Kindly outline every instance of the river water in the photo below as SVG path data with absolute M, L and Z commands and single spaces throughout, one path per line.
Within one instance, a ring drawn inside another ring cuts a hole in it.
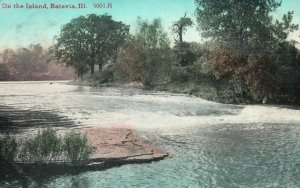
M 12 107 L 24 110 L 50 111 L 69 118 L 73 120 L 80 126 L 120 127 L 136 129 L 144 137 L 170 153 L 170 157 L 164 160 L 147 164 L 132 164 L 101 171 L 82 173 L 78 175 L 68 175 L 55 178 L 44 183 L 44 187 L 231 187 L 300 187 L 300 110 L 285 106 L 241 105 L 225 105 L 207 101 L 199 98 L 162 92 L 146 91 L 130 88 L 97 88 L 69 85 L 65 82 L 13 82 L 1 82 L 0 87 L 0 105 Z

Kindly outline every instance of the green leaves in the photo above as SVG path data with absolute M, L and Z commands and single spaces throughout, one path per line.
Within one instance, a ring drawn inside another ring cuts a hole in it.
M 143 20 L 139 18 L 138 23 L 137 31 L 135 35 L 135 39 L 142 45 L 143 51 L 141 54 L 144 61 L 143 55 L 144 51 L 146 55 L 146 60 L 143 64 L 143 69 L 142 82 L 146 85 L 152 85 L 156 82 L 161 82 L 166 79 L 168 72 L 169 67 L 170 69 L 171 58 L 170 41 L 168 37 L 166 32 L 165 32 L 160 19 L 155 19 L 150 22 Z
M 117 61 L 118 62 L 116 68 L 117 73 L 121 80 L 132 82 L 131 81 L 143 82 L 145 78 L 145 74 L 147 61 L 147 57 L 146 50 L 141 41 L 139 41 L 135 39 L 130 39 L 125 42 L 120 50 L 119 49 Z
M 25 161 L 42 163 L 57 162 L 70 162 L 75 164 L 85 162 L 88 158 L 91 152 L 91 149 L 88 143 L 88 140 L 86 135 L 75 131 L 67 132 L 63 138 L 59 137 L 55 130 L 51 128 L 46 128 L 48 129 L 39 130 L 37 134 L 28 139 L 24 143 L 20 143 L 20 160 Z M 13 149 L 14 144 L 10 143 L 6 143 Z M 13 151 L 17 151 L 16 149 Z
M 92 14 L 85 16 L 81 16 L 72 20 L 68 23 L 62 27 L 60 35 L 57 39 L 54 48 L 54 54 L 60 61 L 76 68 L 78 75 L 80 76 L 87 71 L 87 68 L 90 68 L 92 75 L 94 72 L 94 65 L 97 64 L 102 65 L 106 60 L 110 58 L 117 53 L 118 49 L 125 40 L 129 32 L 129 27 L 121 22 L 117 22 L 113 20 L 111 16 L 105 15 L 101 15 Z
M 88 140 L 86 135 L 73 131 L 71 132 L 66 134 L 64 138 L 64 149 L 66 153 L 66 155 L 70 160 L 73 163 L 81 163 L 87 160 L 88 157 L 91 152 L 91 149 L 88 144 Z
M 196 11 L 199 28 L 202 32 L 202 36 L 216 41 L 231 51 L 238 55 L 244 55 L 255 54 L 261 56 L 268 54 L 274 50 L 277 44 L 283 40 L 286 40 L 288 33 L 298 28 L 298 26 L 292 23 L 292 12 L 288 12 L 288 14 L 284 15 L 282 21 L 274 21 L 271 13 L 277 9 L 281 5 L 281 1 L 273 0 L 254 1 L 238 0 L 226 0 L 222 1 L 216 0 L 195 0 L 197 7 Z
M 170 42 L 170 41 L 167 36 L 167 34 L 164 30 L 162 26 L 161 21 L 160 19 L 155 19 L 150 22 L 143 20 L 139 18 L 138 21 L 138 28 L 136 34 L 136 38 L 142 42 L 146 49 L 156 49 L 169 48 Z
M 41 131 L 39 130 L 37 134 L 31 138 L 28 139 L 25 143 L 26 152 L 28 153 L 30 159 L 34 161 L 40 161 L 38 162 L 46 161 L 50 162 L 52 159 L 62 153 L 62 146 L 63 144 L 60 138 L 59 138 L 54 130 L 50 128 L 48 128 Z
M 16 156 L 17 152 L 17 142 L 15 138 L 15 137 L 8 135 L 3 136 L 5 137 L 0 138 L 0 164 L 5 163 L 3 164 L 10 162 L 10 163 L 13 162 Z

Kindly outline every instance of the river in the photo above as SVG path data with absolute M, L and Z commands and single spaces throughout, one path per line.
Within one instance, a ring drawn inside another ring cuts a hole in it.
M 300 187 L 300 110 L 286 106 L 248 105 L 228 105 L 211 102 L 195 97 L 129 88 L 94 88 L 81 86 L 69 85 L 65 82 L 52 82 L 0 82 L 0 102 L 1 106 L 7 106 L 24 110 L 50 111 L 72 119 L 79 126 L 88 127 L 93 126 L 134 128 L 144 137 L 170 153 L 170 157 L 160 161 L 147 164 L 132 164 L 101 171 L 82 173 L 78 175 L 67 175 L 52 179 L 44 183 L 44 187 Z M 12 185 L 2 185 L 7 188 Z

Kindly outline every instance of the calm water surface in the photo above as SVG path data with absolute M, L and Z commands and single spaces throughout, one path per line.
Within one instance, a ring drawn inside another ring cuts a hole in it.
M 6 83 L 0 83 L 0 104 L 17 108 L 42 111 L 50 111 L 71 118 L 80 126 L 121 127 L 137 129 L 141 135 L 169 152 L 171 157 L 161 161 L 148 164 L 125 165 L 103 171 L 87 172 L 74 176 L 64 176 L 56 178 L 45 183 L 44 187 L 300 187 L 300 111 L 278 106 L 246 106 L 224 105 L 203 100 L 198 98 L 181 95 L 175 95 L 162 92 L 154 92 L 123 88 L 93 88 L 68 85 L 64 82 L 23 82 Z M 4 188 L 11 185 L 3 185 Z

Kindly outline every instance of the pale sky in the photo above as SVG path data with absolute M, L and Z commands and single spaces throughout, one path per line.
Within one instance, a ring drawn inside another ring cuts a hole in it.
M 112 16 L 114 20 L 121 21 L 131 26 L 131 32 L 133 32 L 138 15 L 139 16 L 144 19 L 152 20 L 154 18 L 161 18 L 166 31 L 170 33 L 170 28 L 173 22 L 177 20 L 186 13 L 190 18 L 191 16 L 196 24 L 194 13 L 196 8 L 194 0 L 99 0 L 101 1 L 95 0 L 0 0 L 0 50 L 8 47 L 11 48 L 25 47 L 31 44 L 39 43 L 46 47 L 52 44 L 53 38 L 54 36 L 59 34 L 61 26 L 67 23 L 72 19 L 82 15 L 86 15 L 91 13 L 102 14 L 106 13 Z M 88 8 L 84 9 L 30 9 L 2 8 L 2 6 L 9 5 L 13 5 L 16 3 L 26 5 L 26 3 L 31 4 L 46 4 L 50 6 L 51 3 L 62 4 L 72 4 L 85 3 Z M 280 17 L 289 10 L 290 11 L 294 11 L 294 22 L 300 24 L 300 0 L 283 0 L 282 5 L 275 14 L 275 17 Z M 197 23 L 192 29 L 191 27 L 184 36 L 184 40 L 191 41 L 201 42 L 201 37 L 196 28 Z M 93 2 L 110 3 L 112 4 L 112 8 L 93 8 Z M 292 34 L 292 38 L 300 42 L 299 32 Z M 171 33 L 169 38 L 173 39 Z

